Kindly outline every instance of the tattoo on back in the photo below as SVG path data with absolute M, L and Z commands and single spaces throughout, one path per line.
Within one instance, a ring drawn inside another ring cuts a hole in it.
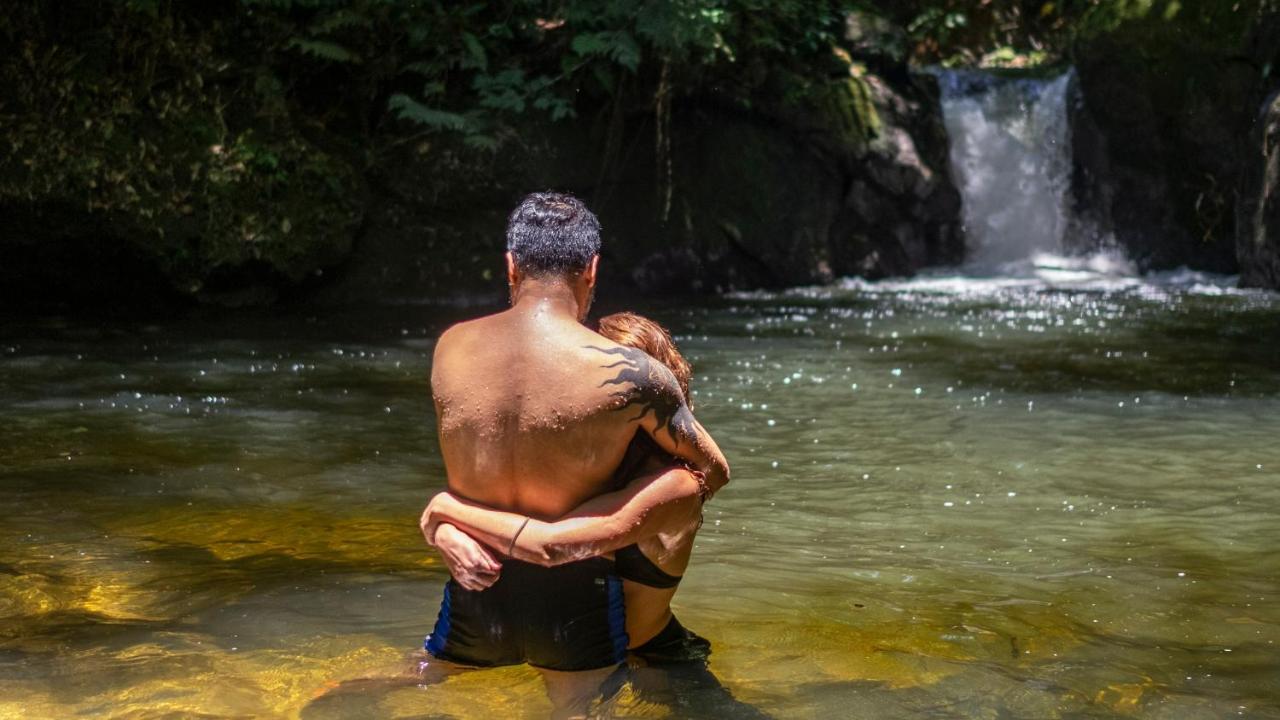
M 621 408 L 638 407 L 639 413 L 630 420 L 640 420 L 650 412 L 654 413 L 659 428 L 664 428 L 678 445 L 682 438 L 693 438 L 695 432 L 692 415 L 685 404 L 679 400 L 679 390 L 673 390 L 674 380 L 669 370 L 639 349 L 623 347 L 608 349 L 592 346 L 585 347 L 608 355 L 620 357 L 616 361 L 603 365 L 605 369 L 617 369 L 617 374 L 612 378 L 603 382 L 601 386 L 618 386 L 617 390 L 611 391 L 611 396 L 626 401 Z

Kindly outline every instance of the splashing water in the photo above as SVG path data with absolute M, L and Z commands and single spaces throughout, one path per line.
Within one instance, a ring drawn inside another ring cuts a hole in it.
M 950 141 L 950 156 L 953 178 L 962 195 L 964 223 L 968 241 L 967 271 L 971 274 L 1021 274 L 1036 254 L 1060 253 L 1068 223 L 1067 193 L 1070 176 L 1070 135 L 1066 106 L 1072 75 L 1070 71 L 1051 79 L 1003 78 L 978 71 L 938 70 L 944 119 Z

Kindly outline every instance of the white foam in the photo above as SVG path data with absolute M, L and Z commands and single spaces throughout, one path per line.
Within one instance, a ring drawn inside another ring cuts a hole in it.
M 795 297 L 828 298 L 849 293 L 872 295 L 909 295 L 923 299 L 933 296 L 940 299 L 997 297 L 1053 291 L 1111 293 L 1126 293 L 1154 299 L 1163 299 L 1174 295 L 1275 297 L 1270 291 L 1238 288 L 1238 276 L 1216 274 L 1182 268 L 1139 275 L 1130 261 L 1117 251 L 1102 251 L 1091 255 L 1071 256 L 1038 252 L 1029 259 L 1005 263 L 987 273 L 975 273 L 969 268 L 936 268 L 912 277 L 875 280 L 853 277 L 839 279 L 831 285 L 802 287 L 780 292 L 757 291 L 733 293 L 729 296 L 738 299 L 771 299 L 790 296 Z

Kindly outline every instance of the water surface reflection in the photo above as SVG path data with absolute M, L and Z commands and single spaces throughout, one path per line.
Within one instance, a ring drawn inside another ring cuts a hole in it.
M 712 504 L 678 608 L 683 621 L 717 643 L 711 669 L 736 698 L 776 717 L 1280 717 L 1279 655 L 1280 533 L 1280 298 L 1182 283 L 1123 282 L 1097 287 L 939 280 L 739 296 L 693 309 L 657 308 L 695 363 L 699 411 L 734 463 L 734 484 Z M 0 501 L 10 516 L 0 526 L 0 716 L 178 714 L 216 717 L 297 714 L 336 680 L 395 672 L 433 620 L 443 572 L 416 535 L 415 514 L 442 481 L 426 380 L 432 339 L 455 312 L 402 308 L 355 315 L 152 325 L 9 320 L 0 333 Z M 463 676 L 433 689 L 380 692 L 363 706 L 374 717 L 542 717 L 548 708 L 535 673 L 519 668 Z M 687 716 L 699 707 L 691 695 L 682 711 L 624 696 L 616 714 L 629 717 Z

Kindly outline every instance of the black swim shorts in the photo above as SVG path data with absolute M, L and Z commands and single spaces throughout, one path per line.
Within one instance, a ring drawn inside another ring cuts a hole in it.
M 443 600 L 434 630 L 425 643 L 426 650 L 435 658 L 470 666 L 489 667 L 527 663 L 535 667 L 566 671 L 581 671 L 617 665 L 625 660 L 627 643 L 622 583 L 615 571 L 612 559 L 592 558 L 549 568 L 510 559 L 504 560 L 499 580 L 491 587 L 479 592 L 466 590 L 451 579 L 445 586 Z

